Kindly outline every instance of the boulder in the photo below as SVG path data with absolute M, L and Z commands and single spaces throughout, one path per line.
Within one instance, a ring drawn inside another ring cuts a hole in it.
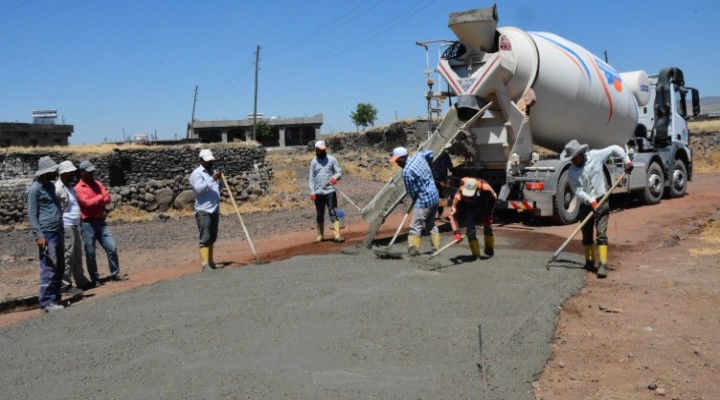
M 165 187 L 156 191 L 155 196 L 155 201 L 157 202 L 159 211 L 163 212 L 170 208 L 172 204 L 174 198 L 173 191 L 169 188 Z
M 175 199 L 173 204 L 175 209 L 181 209 L 192 208 L 194 205 L 195 198 L 192 190 L 184 190 L 177 195 Z

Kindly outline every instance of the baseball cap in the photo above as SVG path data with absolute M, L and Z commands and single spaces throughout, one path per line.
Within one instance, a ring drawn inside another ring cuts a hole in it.
M 318 140 L 315 144 L 315 148 L 321 150 L 326 150 L 327 148 L 326 144 L 324 140 Z
M 199 157 L 205 161 L 211 161 L 215 160 L 215 157 L 213 155 L 213 154 L 210 149 L 202 149 L 200 152 Z
M 58 167 L 58 173 L 60 174 L 72 172 L 76 171 L 77 169 L 71 161 L 67 160 L 62 162 L 61 162 Z
M 79 169 L 84 171 L 90 173 L 96 170 L 96 167 L 88 160 L 84 160 L 86 161 L 82 161 L 79 166 Z
M 467 197 L 471 197 L 475 195 L 477 191 L 478 184 L 476 179 L 472 178 L 468 178 L 465 182 L 462 189 L 462 195 Z
M 392 156 L 390 160 L 390 162 L 396 162 L 397 158 L 405 157 L 409 154 L 408 153 L 407 149 L 403 147 L 395 147 L 392 152 Z

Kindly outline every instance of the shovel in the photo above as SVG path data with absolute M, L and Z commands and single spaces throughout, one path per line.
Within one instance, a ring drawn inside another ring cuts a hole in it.
M 256 260 L 256 264 L 260 264 L 260 260 L 257 254 L 248 232 L 242 218 L 235 200 L 234 196 L 230 187 L 227 182 L 224 174 L 221 174 L 222 179 L 224 184 L 228 191 L 231 200 L 241 224 L 242 228 L 244 232 L 248 242 L 251 250 Z
M 456 244 L 460 243 L 466 236 L 464 233 L 460 238 L 449 243 L 439 249 L 431 255 L 430 255 L 428 259 L 431 259 L 438 255 L 442 252 Z
M 558 256 L 575 236 L 590 219 L 594 215 L 594 211 L 587 215 L 584 219 L 565 241 L 555 252 L 550 260 L 546 264 L 546 270 L 550 270 L 550 265 Z M 620 184 L 627 174 L 626 172 L 623 172 L 611 187 L 601 199 L 598 203 L 598 207 L 605 202 L 616 187 Z
M 340 194 L 355 207 L 358 211 L 362 211 L 362 209 L 358 206 L 344 193 L 343 193 L 336 185 L 334 189 Z
M 401 222 L 391 240 L 384 250 L 376 250 L 375 253 L 378 257 L 383 258 L 402 258 L 402 256 L 397 257 L 393 257 L 393 255 L 389 252 L 392 246 L 397 238 L 413 208 L 415 203 L 414 199 L 403 217 Z

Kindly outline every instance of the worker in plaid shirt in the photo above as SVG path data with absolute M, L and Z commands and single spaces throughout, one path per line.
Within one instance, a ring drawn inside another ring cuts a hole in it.
M 408 251 L 411 256 L 416 256 L 419 252 L 421 244 L 421 236 L 423 228 L 430 233 L 432 245 L 436 252 L 440 247 L 440 236 L 439 231 L 434 222 L 439 203 L 439 194 L 435 185 L 430 165 L 433 155 L 431 151 L 421 151 L 409 158 L 407 149 L 403 147 L 398 147 L 393 150 L 391 161 L 403 168 L 402 174 L 407 192 L 412 199 L 414 207 L 408 239 Z

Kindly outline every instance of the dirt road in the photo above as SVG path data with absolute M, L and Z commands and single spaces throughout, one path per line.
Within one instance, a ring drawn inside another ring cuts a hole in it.
M 551 328 L 544 342 L 545 333 L 504 336 L 516 326 L 527 327 L 519 317 L 486 334 L 489 346 L 510 351 L 488 358 L 489 390 L 500 398 L 530 398 L 529 385 L 551 350 L 553 355 L 533 389 L 538 398 L 553 399 L 605 398 L 647 398 L 657 393 L 680 399 L 712 398 L 720 389 L 713 378 L 719 370 L 720 304 L 717 243 L 704 242 L 699 229 L 720 207 L 720 174 L 700 174 L 690 185 L 687 197 L 665 201 L 656 206 L 635 208 L 618 199 L 609 226 L 611 271 L 606 281 L 587 275 L 585 288 L 563 306 L 553 345 L 548 346 L 555 317 L 551 305 L 577 290 L 570 281 L 583 275 L 569 254 L 563 264 L 543 274 L 547 253 L 529 253 L 514 249 L 554 251 L 573 228 L 511 223 L 497 227 L 499 254 L 490 261 L 504 264 L 502 277 L 484 275 L 498 267 L 486 262 L 481 269 L 453 265 L 468 250 L 456 245 L 447 255 L 447 266 L 431 273 L 403 262 L 368 260 L 373 277 L 358 278 L 346 268 L 330 271 L 305 257 L 271 265 L 285 275 L 270 278 L 267 267 L 233 268 L 220 278 L 198 274 L 195 246 L 175 247 L 172 240 L 132 239 L 133 247 L 123 246 L 122 259 L 132 280 L 100 287 L 65 313 L 65 317 L 36 318 L 38 311 L 0 315 L 2 326 L 23 320 L 0 331 L 0 342 L 5 346 L 54 328 L 63 340 L 63 352 L 73 353 L 79 344 L 77 363 L 90 360 L 90 365 L 108 365 L 119 359 L 121 372 L 136 368 L 158 370 L 199 357 L 198 366 L 217 374 L 207 379 L 215 387 L 227 387 L 229 397 L 250 393 L 229 384 L 232 379 L 251 380 L 259 398 L 276 398 L 282 392 L 311 394 L 320 398 L 368 398 L 359 394 L 377 393 L 384 398 L 445 393 L 445 398 L 477 397 L 483 383 L 464 366 L 438 380 L 430 377 L 439 371 L 426 365 L 448 366 L 473 360 L 468 337 L 477 335 L 477 322 L 505 315 L 524 316 L 544 300 L 529 294 L 531 290 L 553 291 L 558 282 L 566 282 L 547 305 L 551 315 L 539 315 Z M 338 251 L 333 242 L 312 246 L 313 231 L 306 229 L 280 236 L 261 237 L 254 242 L 263 261 L 282 259 L 290 253 L 313 254 Z M 151 397 L 170 398 L 176 389 L 155 387 L 149 381 L 139 386 L 116 385 L 103 374 L 81 368 L 103 386 L 64 389 L 67 396 L 90 397 L 91 389 L 120 398 L 131 398 L 136 390 L 152 388 Z M 113 227 L 120 244 L 125 237 L 174 233 L 175 244 L 195 228 L 190 222 L 179 220 L 140 225 L 121 224 Z M 226 235 L 218 244 L 218 254 L 233 265 L 250 265 L 254 259 L 228 216 L 220 229 Z M 360 372 L 330 364 L 356 362 L 359 353 L 340 362 L 331 355 L 349 343 L 377 350 Z M 236 368 L 227 376 L 209 363 L 228 354 L 240 354 L 261 360 Z M 30 371 L 42 367 L 24 357 L 36 353 L 24 345 L 2 372 Z M 372 314 L 361 314 L 353 305 L 342 301 L 338 294 L 374 295 L 370 307 Z M 263 322 L 264 328 L 256 337 L 235 337 L 236 348 L 222 334 Z M 309 354 L 326 345 L 328 353 L 305 359 L 302 352 L 295 353 L 290 366 L 279 359 L 301 342 Z M 17 394 L 34 398 L 26 373 L 2 384 L 12 386 Z M 365 226 L 351 219 L 345 231 L 350 246 L 362 240 Z M 540 359 L 540 367 L 531 366 L 512 379 L 517 364 L 500 365 L 500 359 L 525 360 Z M 437 325 L 436 317 L 452 311 L 453 318 L 440 320 L 445 329 L 460 320 L 467 322 L 453 334 Z M 385 314 L 389 292 L 414 294 L 413 298 L 404 297 Z M 298 379 L 297 364 L 312 364 L 312 379 Z M 409 328 L 408 343 L 383 346 L 384 337 L 405 337 Z M 357 256 L 332 258 L 330 262 L 357 267 Z M 326 342 L 294 337 L 299 328 L 309 331 Z M 128 291 L 134 287 L 188 274 L 180 280 Z M 426 273 L 448 281 L 432 288 L 424 280 Z M 295 315 L 300 310 L 328 313 L 305 320 Z M 426 366 L 398 369 L 397 357 Z M 157 372 L 156 379 L 188 389 L 165 373 Z M 252 317 L 238 317 L 238 310 L 254 301 Z M 199 351 L 187 351 L 186 342 L 210 344 Z M 400 219 L 391 219 L 383 226 L 390 236 Z M 296 386 L 277 386 L 275 377 L 289 378 Z M 262 353 L 246 353 L 249 342 L 261 345 Z M 365 324 L 373 332 L 371 340 L 357 334 Z M 445 347 L 462 337 L 461 352 Z M 269 315 L 257 312 L 267 307 L 287 310 Z M 174 344 L 163 348 L 164 337 L 171 331 Z M 283 304 L 272 302 L 265 297 L 281 297 L 290 294 Z M 13 234 L 3 234 L 3 255 Z M 257 278 L 249 287 L 245 274 L 252 273 Z M 498 314 L 482 314 L 489 303 Z M 262 227 L 261 216 L 249 225 Z M 385 281 L 390 279 L 392 290 L 383 290 Z M 540 348 L 531 358 L 528 346 Z M 579 253 L 577 241 L 567 249 Z M 411 383 L 429 381 L 420 389 Z M 520 308 L 503 309 L 506 302 Z M 128 372 L 119 382 L 136 376 Z M 190 327 L 189 336 L 177 332 Z M 455 387 L 450 393 L 434 390 Z

